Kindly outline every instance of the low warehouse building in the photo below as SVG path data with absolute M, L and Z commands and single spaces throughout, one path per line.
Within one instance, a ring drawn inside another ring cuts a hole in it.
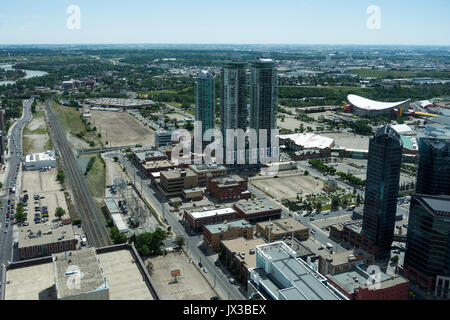
M 240 218 L 238 214 L 233 208 L 223 208 L 221 209 L 212 210 L 206 211 L 185 211 L 184 218 L 190 226 L 194 231 L 198 232 L 202 231 L 204 225 L 212 224 L 222 222 L 226 220 L 232 220 Z
M 51 151 L 47 151 L 48 152 L 27 155 L 25 159 L 25 169 L 28 170 L 40 170 L 47 167 L 55 168 L 57 166 L 55 153 Z

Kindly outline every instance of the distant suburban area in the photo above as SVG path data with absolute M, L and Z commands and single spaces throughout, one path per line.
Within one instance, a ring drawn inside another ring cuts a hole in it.
M 139 47 L 110 45 L 30 46 L 0 46 L 0 300 L 53 300 L 57 299 L 122 300 L 444 300 L 450 299 L 450 241 L 450 51 L 445 47 L 343 46 L 143 45 Z M 211 152 L 212 162 L 207 159 L 207 129 L 275 132 L 275 139 L 252 149 L 249 139 L 242 142 L 244 148 Z M 202 123 L 200 153 L 193 137 Z M 182 140 L 178 132 L 191 133 L 190 139 Z M 178 158 L 174 154 L 181 146 L 186 147 Z M 277 159 L 264 164 L 263 155 Z M 219 155 L 231 156 L 231 163 Z

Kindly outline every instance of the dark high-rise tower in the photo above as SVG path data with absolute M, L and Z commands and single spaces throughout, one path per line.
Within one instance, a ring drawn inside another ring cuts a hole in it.
M 419 139 L 419 161 L 417 177 L 416 190 L 417 193 L 431 195 L 450 195 L 450 139 L 446 138 L 437 138 L 423 137 Z
M 210 129 L 214 129 L 215 109 L 215 85 L 214 76 L 211 72 L 206 70 L 203 70 L 198 73 L 195 90 L 195 121 L 202 121 L 202 137 L 206 130 Z
M 377 128 L 376 134 L 370 140 L 369 147 L 367 172 L 365 198 L 362 230 L 362 234 L 375 243 L 377 250 L 376 259 L 384 259 L 389 257 L 394 233 L 399 185 L 400 170 L 402 159 L 402 144 L 401 139 L 397 132 L 388 125 Z
M 450 298 L 450 196 L 438 196 L 415 194 L 411 198 L 407 238 L 406 253 L 403 268 L 408 278 L 413 281 L 418 285 L 425 288 L 439 297 Z
M 277 72 L 274 61 L 272 59 L 260 58 L 251 63 L 251 79 L 250 83 L 251 87 L 250 102 L 250 128 L 255 129 L 258 135 L 260 129 L 267 129 L 267 146 L 271 146 L 270 133 L 270 129 L 277 129 L 276 119 L 278 108 L 277 102 L 278 84 Z

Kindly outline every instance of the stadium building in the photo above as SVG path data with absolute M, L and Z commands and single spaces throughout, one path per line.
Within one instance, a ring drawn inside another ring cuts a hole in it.
M 351 112 L 359 116 L 373 118 L 371 117 L 387 116 L 391 116 L 393 113 L 397 116 L 402 116 L 403 112 L 409 109 L 410 100 L 407 100 L 399 102 L 381 102 L 368 99 L 354 94 L 347 95 L 348 103 L 345 108 L 347 112 Z

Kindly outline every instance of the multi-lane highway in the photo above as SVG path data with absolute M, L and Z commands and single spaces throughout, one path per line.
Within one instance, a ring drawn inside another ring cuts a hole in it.
M 8 138 L 8 156 L 6 156 L 7 168 L 6 178 L 4 184 L 4 193 L 0 198 L 1 202 L 0 215 L 0 265 L 7 264 L 13 260 L 12 252 L 13 246 L 13 225 L 14 219 L 13 211 L 15 208 L 12 203 L 13 199 L 17 204 L 16 193 L 10 193 L 10 189 L 17 187 L 17 179 L 21 165 L 24 160 L 22 146 L 22 137 L 23 129 L 28 122 L 32 119 L 31 106 L 34 100 L 31 99 L 24 102 L 23 116 L 13 126 L 10 130 L 11 134 Z
M 91 194 L 90 194 L 85 181 L 79 169 L 73 152 L 67 139 L 64 131 L 61 126 L 56 114 L 47 100 L 46 107 L 51 132 L 58 148 L 62 161 L 65 173 L 73 194 L 75 207 L 82 220 L 83 225 L 89 244 L 96 247 L 103 247 L 111 244 L 111 242 L 105 224 L 99 215 L 99 212 Z

